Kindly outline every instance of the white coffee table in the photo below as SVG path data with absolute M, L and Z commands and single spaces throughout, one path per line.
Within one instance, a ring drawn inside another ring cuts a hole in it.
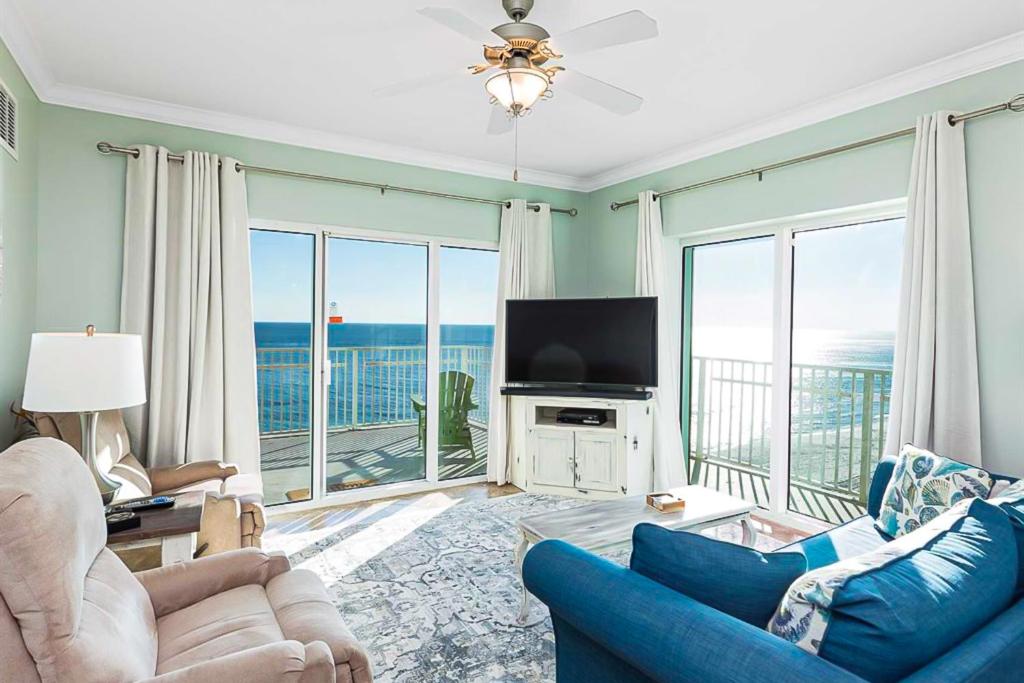
M 628 497 L 618 500 L 595 503 L 574 508 L 523 517 L 518 522 L 520 540 L 515 552 L 515 561 L 522 588 L 522 600 L 518 622 L 525 625 L 529 612 L 529 594 L 522 580 L 522 563 L 529 547 L 543 540 L 560 539 L 589 551 L 607 550 L 631 544 L 633 528 L 639 523 L 652 523 L 670 529 L 697 532 L 701 530 L 738 521 L 742 527 L 742 544 L 752 547 L 756 540 L 756 531 L 750 522 L 750 514 L 757 508 L 753 503 L 701 486 L 694 485 L 671 489 L 672 493 L 686 500 L 686 509 L 680 512 L 662 513 L 647 506 L 645 496 Z

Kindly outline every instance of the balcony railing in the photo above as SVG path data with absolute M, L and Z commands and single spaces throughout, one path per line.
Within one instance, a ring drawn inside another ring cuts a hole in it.
M 861 507 L 866 505 L 870 477 L 882 453 L 891 387 L 891 372 L 885 369 L 797 364 L 792 366 L 789 485 L 803 495 L 807 492 L 839 498 Z M 718 358 L 693 357 L 690 424 L 691 481 L 699 481 L 705 462 L 767 481 L 770 467 L 772 369 L 770 363 Z
M 369 346 L 365 347 L 332 347 L 328 349 L 330 364 L 330 384 L 327 388 L 326 422 L 329 431 L 415 422 L 418 418 L 412 403 L 413 396 L 424 397 L 426 392 L 426 346 Z M 310 427 L 311 373 L 310 352 L 308 348 L 257 348 L 258 404 L 262 436 L 307 431 Z M 476 345 L 443 345 L 440 350 L 441 370 L 459 370 L 474 377 L 473 399 L 480 406 L 469 414 L 471 422 L 486 425 L 488 413 L 492 347 Z

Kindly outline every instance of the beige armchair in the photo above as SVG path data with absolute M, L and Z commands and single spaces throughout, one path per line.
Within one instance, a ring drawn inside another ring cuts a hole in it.
M 204 490 L 207 495 L 197 543 L 197 555 L 206 555 L 247 547 L 260 547 L 260 540 L 265 524 L 261 481 L 258 474 L 240 474 L 236 466 L 215 461 L 200 461 L 172 467 L 145 468 L 133 455 L 125 425 L 119 410 L 101 412 L 97 435 L 97 460 L 100 465 L 108 468 L 111 478 L 123 483 L 116 499 Z M 40 436 L 60 439 L 80 451 L 81 429 L 78 415 L 67 413 L 34 413 L 28 415 Z
M 42 437 L 18 443 L 0 455 L 0 678 L 6 681 L 74 681 L 78 683 L 144 681 L 184 683 L 216 681 L 323 683 L 370 683 L 372 676 L 366 653 L 346 627 L 317 576 L 305 570 L 291 570 L 285 556 L 248 548 L 134 574 L 105 546 L 106 532 L 100 497 L 86 465 L 68 444 Z

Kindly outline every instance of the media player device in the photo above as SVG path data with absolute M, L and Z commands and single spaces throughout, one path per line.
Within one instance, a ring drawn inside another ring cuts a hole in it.
M 557 413 L 556 420 L 559 423 L 598 426 L 607 422 L 607 411 L 603 409 L 573 408 L 563 408 Z
M 118 532 L 141 527 L 141 519 L 133 512 L 119 512 L 110 514 L 106 516 L 106 524 L 108 534 L 113 534 Z

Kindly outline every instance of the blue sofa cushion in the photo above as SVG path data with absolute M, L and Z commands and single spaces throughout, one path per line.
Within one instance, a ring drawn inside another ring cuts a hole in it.
M 785 552 L 765 553 L 743 546 L 706 537 L 696 533 L 669 530 L 653 524 L 638 524 L 634 530 L 630 569 L 702 603 L 760 628 L 766 625 L 792 582 L 806 571 L 806 561 L 801 554 Z
M 781 551 L 802 553 L 806 558 L 808 571 L 875 550 L 892 540 L 877 529 L 872 518 L 865 515 L 823 532 L 796 542 L 781 549 Z
M 870 516 L 875 519 L 879 517 L 882 505 L 882 501 L 896 463 L 896 458 L 891 456 L 887 456 L 880 459 L 875 467 L 868 492 L 867 511 Z
M 892 538 L 911 532 L 934 519 L 961 500 L 974 497 L 987 498 L 993 484 L 993 478 L 986 470 L 940 456 L 908 444 L 901 451 L 883 497 L 880 513 L 876 523 L 881 531 Z
M 1008 516 L 1013 527 L 1018 553 L 1018 582 L 1017 586 L 1018 592 L 1024 592 L 1024 480 L 1014 483 L 996 497 L 989 500 L 989 502 L 1001 508 Z
M 1010 521 L 1004 512 L 983 500 L 964 500 L 920 529 L 901 536 L 872 552 L 812 571 L 794 582 L 769 625 L 769 631 L 870 681 L 894 681 L 906 676 L 957 645 L 1006 608 L 1014 594 L 1018 571 L 1017 549 Z

